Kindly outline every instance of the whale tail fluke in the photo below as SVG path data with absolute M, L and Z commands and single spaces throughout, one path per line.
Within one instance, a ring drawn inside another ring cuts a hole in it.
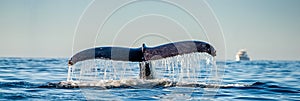
M 216 56 L 216 52 L 214 48 L 209 44 L 204 42 L 198 41 L 180 41 L 182 42 L 177 42 L 165 44 L 159 46 L 153 47 L 148 47 L 144 44 L 139 48 L 114 47 L 99 47 L 87 49 L 73 55 L 70 59 L 68 63 L 69 67 L 77 63 L 78 62 L 91 59 L 103 59 L 120 61 L 124 61 L 139 62 L 140 70 L 140 78 L 143 79 L 153 79 L 153 75 L 149 61 L 154 60 L 156 60 L 174 56 L 192 53 L 201 52 L 207 53 L 213 56 Z M 68 81 L 69 79 L 71 77 L 68 77 Z M 69 73 L 68 75 L 70 75 L 70 72 Z M 69 70 L 70 71 L 70 67 Z
M 91 59 L 104 59 L 120 61 L 142 62 L 144 61 L 155 60 L 185 54 L 193 53 L 198 52 L 202 52 L 207 53 L 213 56 L 216 56 L 216 52 L 214 48 L 214 47 L 207 43 L 200 41 L 180 41 L 182 42 L 177 42 L 165 44 L 159 46 L 153 47 L 147 47 L 144 43 L 141 48 L 136 48 L 116 47 L 98 47 L 87 49 L 77 53 L 71 57 L 68 63 L 69 65 L 73 65 L 77 63 L 78 62 Z

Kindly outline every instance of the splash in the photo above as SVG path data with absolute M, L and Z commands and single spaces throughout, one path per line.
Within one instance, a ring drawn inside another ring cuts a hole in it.
M 79 63 L 71 67 L 70 74 L 70 81 L 79 81 L 83 82 L 90 81 L 109 80 L 121 80 L 127 78 L 131 78 L 138 77 L 139 73 L 138 72 L 139 68 L 137 63 L 127 62 L 121 61 L 105 60 L 99 59 L 96 59 L 92 60 L 87 60 Z
M 215 59 L 208 54 L 204 53 L 192 53 L 194 54 L 189 54 L 181 55 L 174 57 L 151 61 L 151 66 L 154 72 L 155 78 L 167 78 L 174 82 L 178 82 L 195 83 L 199 82 L 204 83 L 209 82 L 210 80 L 214 75 L 213 73 L 217 72 L 217 69 Z
M 111 85 L 121 85 L 121 83 L 138 83 L 143 84 L 148 83 L 152 85 L 155 80 L 159 84 L 163 84 L 161 83 L 168 85 L 176 83 L 176 85 L 197 84 L 215 84 L 219 83 L 218 78 L 218 71 L 214 57 L 206 53 L 194 53 L 190 54 L 186 54 L 157 60 L 153 60 L 149 61 L 152 73 L 154 79 L 146 83 L 144 79 L 142 83 L 140 82 L 139 75 L 140 70 L 138 62 L 130 62 L 107 60 L 99 59 L 89 60 L 83 61 L 78 63 L 72 67 L 69 67 L 68 77 L 68 81 L 73 81 L 77 83 L 86 83 L 90 82 L 90 84 L 95 85 L 108 85 L 105 83 L 114 83 Z

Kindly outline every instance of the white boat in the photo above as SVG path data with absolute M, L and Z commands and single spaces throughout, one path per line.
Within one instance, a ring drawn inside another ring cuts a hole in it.
M 244 60 L 249 61 L 250 59 L 248 56 L 248 55 L 245 49 L 242 49 L 238 51 L 236 55 L 236 61 L 239 61 Z

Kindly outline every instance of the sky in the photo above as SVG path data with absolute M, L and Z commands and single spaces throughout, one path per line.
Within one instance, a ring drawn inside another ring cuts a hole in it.
M 104 6 L 90 10 L 87 8 L 92 6 L 92 0 L 0 0 L 0 57 L 69 57 L 73 54 L 83 49 L 91 47 L 94 45 L 98 46 L 111 44 L 137 47 L 143 42 L 150 46 L 165 42 L 169 40 L 175 41 L 189 39 L 197 39 L 207 41 L 211 43 L 218 48 L 223 47 L 220 43 L 224 44 L 225 49 L 220 49 L 223 53 L 226 59 L 234 59 L 236 52 L 240 49 L 247 49 L 249 57 L 254 60 L 300 60 L 300 48 L 298 44 L 300 43 L 300 0 L 208 0 L 207 3 L 217 19 L 219 24 L 223 31 L 223 35 L 213 36 L 209 33 L 204 35 L 205 30 L 201 29 L 188 14 L 177 8 L 171 5 L 160 3 L 148 3 L 145 5 L 136 3 L 136 6 L 126 6 L 115 12 L 115 16 L 111 16 L 103 26 L 102 30 L 99 31 L 100 21 L 104 21 L 112 10 L 125 3 L 117 1 L 96 1 Z M 195 6 L 191 3 L 183 3 L 188 10 L 197 10 L 202 7 Z M 137 18 L 132 17 L 147 11 L 157 14 L 148 15 L 146 14 Z M 210 41 L 217 40 L 222 37 L 224 41 Z M 97 36 L 95 32 L 105 33 Z M 82 26 L 86 27 L 85 31 L 81 30 Z M 147 9 L 140 10 L 147 5 Z M 101 9 L 101 7 L 106 7 L 109 9 Z M 86 34 L 77 34 L 79 33 L 88 33 Z M 126 22 L 126 26 L 122 25 Z M 77 33 L 75 37 L 73 33 Z M 181 34 L 183 33 L 191 33 L 189 34 Z

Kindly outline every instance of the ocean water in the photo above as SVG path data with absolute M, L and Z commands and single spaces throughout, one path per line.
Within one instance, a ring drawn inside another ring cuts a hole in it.
M 232 61 L 221 62 L 223 61 L 217 61 L 217 65 L 225 65 L 224 73 L 221 84 L 218 85 L 217 92 L 211 94 L 208 98 L 205 94 L 211 87 L 205 84 L 201 85 L 185 86 L 169 86 L 141 87 L 142 88 L 134 87 L 128 87 L 122 86 L 106 88 L 86 87 L 88 88 L 72 87 L 64 87 L 58 86 L 60 81 L 66 81 L 68 69 L 67 62 L 68 58 L 8 58 L 2 57 L 0 60 L 0 100 L 80 100 L 219 100 L 223 101 L 242 100 L 300 100 L 300 61 L 273 61 L 265 60 L 243 61 L 240 62 Z M 138 72 L 139 69 L 131 69 L 133 76 L 134 72 Z M 144 83 L 143 81 L 133 83 Z M 159 80 L 152 82 L 160 82 Z

